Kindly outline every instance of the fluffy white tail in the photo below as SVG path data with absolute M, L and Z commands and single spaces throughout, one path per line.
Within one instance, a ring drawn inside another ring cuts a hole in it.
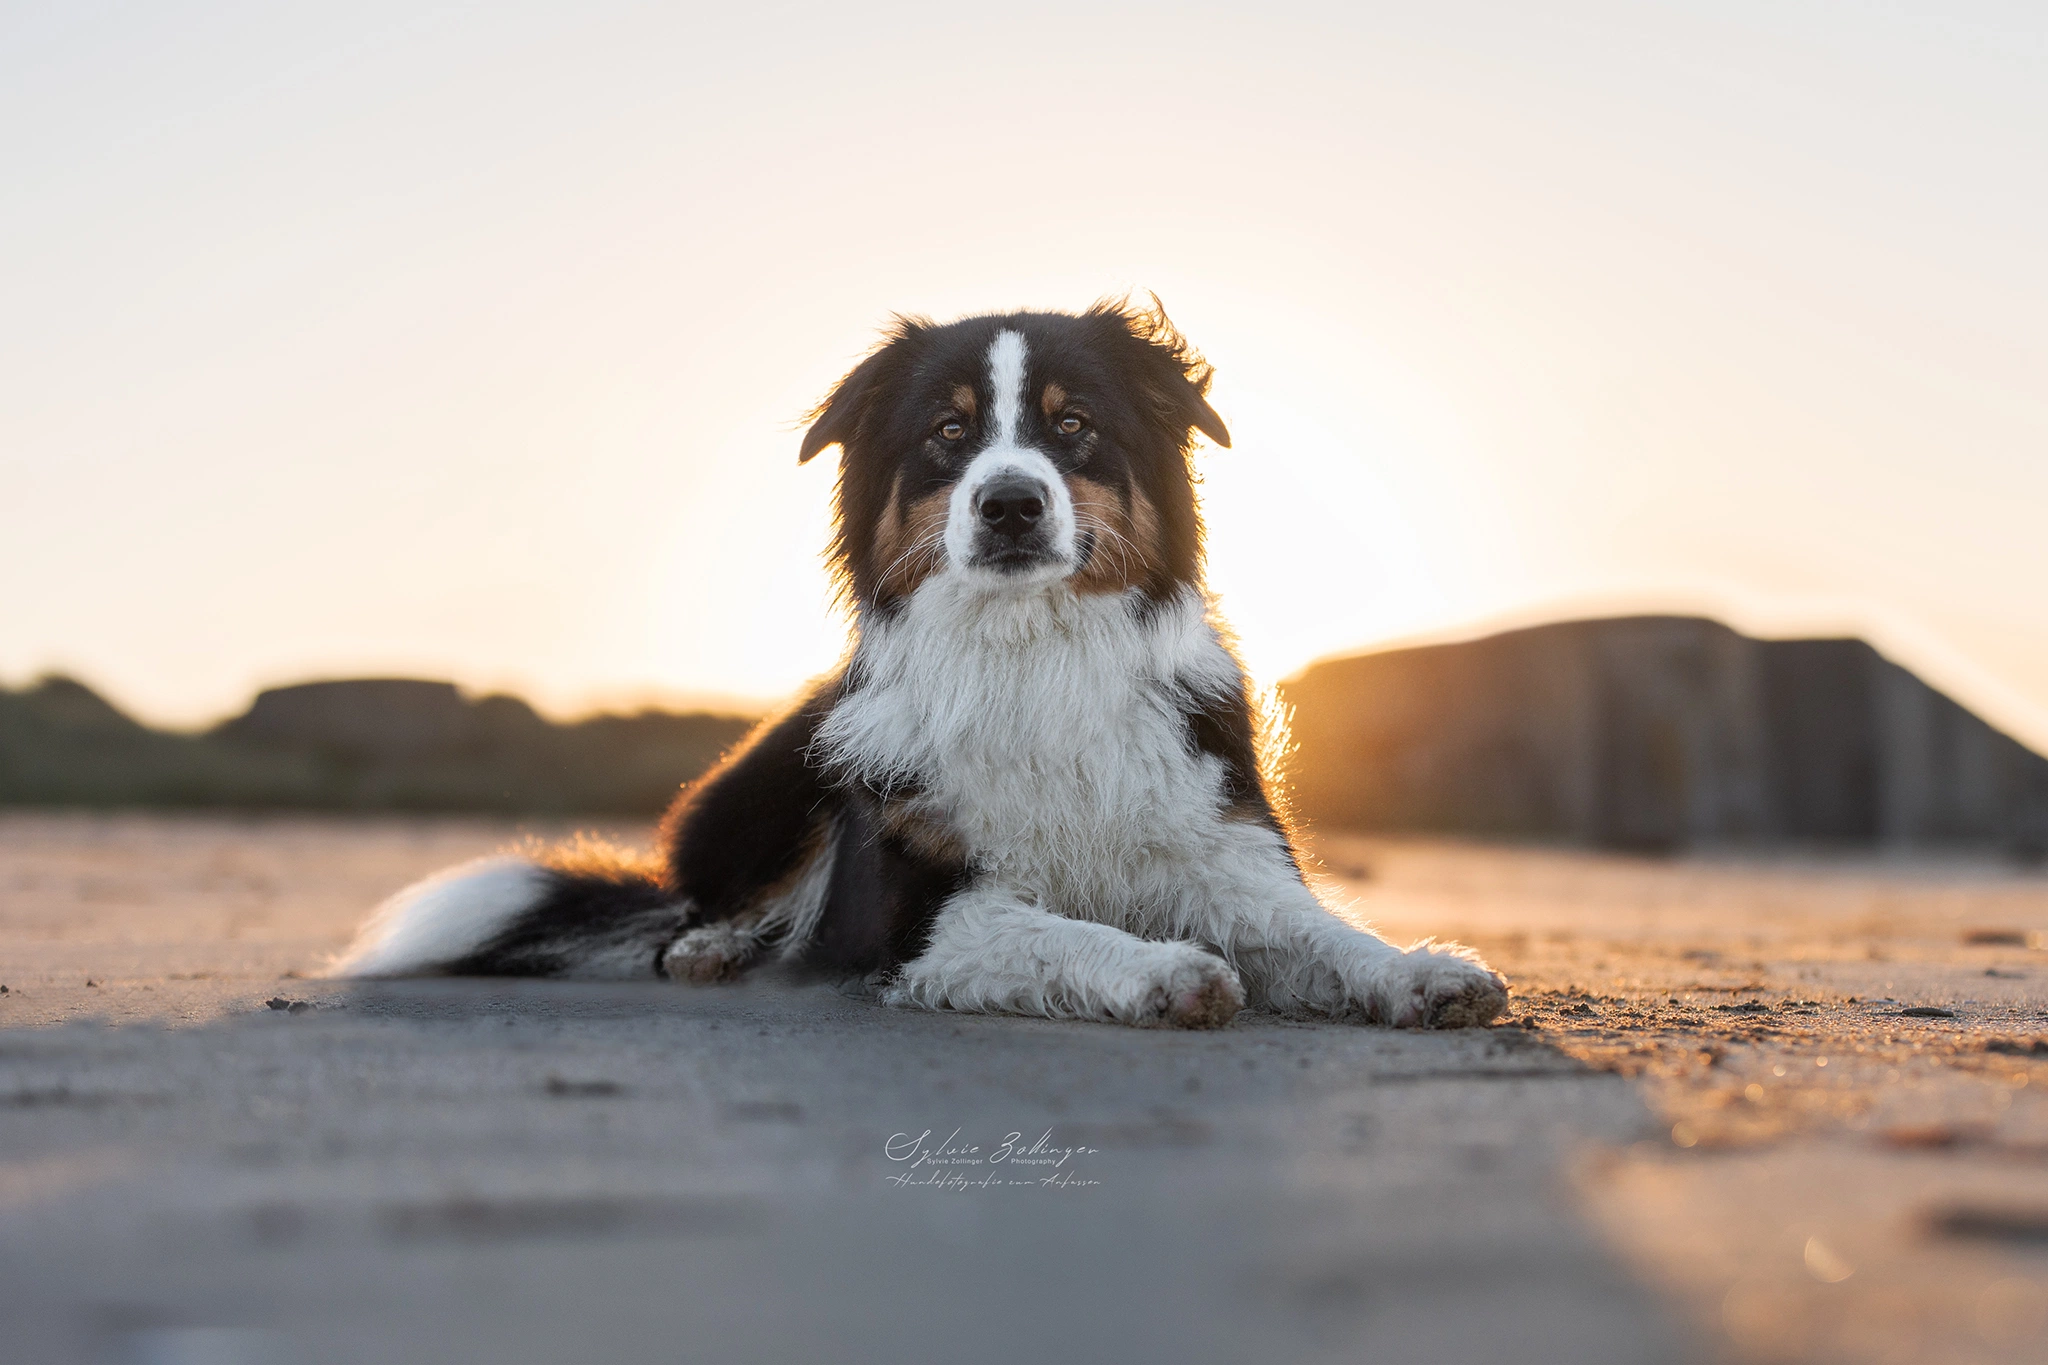
M 328 966 L 323 975 L 332 978 L 386 978 L 433 973 L 476 952 L 549 896 L 554 882 L 547 870 L 531 861 L 509 856 L 492 856 L 455 866 L 401 890 L 383 903 L 364 924 L 351 946 Z

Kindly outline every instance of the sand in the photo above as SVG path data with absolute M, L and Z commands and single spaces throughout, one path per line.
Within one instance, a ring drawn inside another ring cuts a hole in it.
M 441 981 L 364 987 L 305 980 L 374 900 L 413 876 L 520 838 L 568 831 L 481 821 L 7 815 L 0 827 L 0 1357 L 28 1360 L 1158 1360 L 2040 1360 L 2048 1347 L 2048 1051 L 2048 998 L 2048 878 L 1985 858 L 1693 857 L 1654 862 L 1567 852 L 1333 838 L 1318 845 L 1333 886 L 1396 937 L 1455 936 L 1481 947 L 1517 984 L 1506 1027 L 1428 1036 L 1252 1016 L 1211 1035 L 887 1011 L 819 985 L 767 980 L 714 988 Z

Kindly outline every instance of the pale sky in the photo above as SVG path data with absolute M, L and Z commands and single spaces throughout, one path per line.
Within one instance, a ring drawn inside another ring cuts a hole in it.
M 1605 609 L 1703 610 L 1763 632 L 1856 631 L 2039 745 L 2048 728 L 2048 6 L 1974 4 L 884 5 L 356 4 L 0 4 L 0 681 L 71 670 L 147 718 L 193 724 L 238 709 L 261 684 L 393 672 L 520 690 L 558 712 L 656 696 L 778 697 L 839 654 L 821 559 L 832 461 L 797 468 L 797 417 L 863 351 L 888 313 L 1080 306 L 1105 293 L 1151 288 L 1213 362 L 1235 449 L 1201 454 L 1215 585 L 1258 673 L 1272 681 L 1327 653 Z

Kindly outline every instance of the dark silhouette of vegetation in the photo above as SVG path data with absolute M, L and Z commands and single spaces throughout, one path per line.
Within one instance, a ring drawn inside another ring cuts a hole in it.
M 703 772 L 754 724 L 748 717 L 649 710 L 557 725 L 512 696 L 467 697 L 450 683 L 395 679 L 319 682 L 265 691 L 247 712 L 201 735 L 166 732 L 140 724 L 76 679 L 52 676 L 21 690 L 0 690 L 0 805 L 27 806 L 453 811 L 535 814 L 653 815 L 663 810 L 680 785 Z

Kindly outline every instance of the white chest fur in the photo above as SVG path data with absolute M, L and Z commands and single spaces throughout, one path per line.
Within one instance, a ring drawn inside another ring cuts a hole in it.
M 1117 922 L 1143 914 L 1169 869 L 1200 857 L 1221 822 L 1221 764 L 1191 751 L 1184 711 L 1192 692 L 1229 696 L 1241 686 L 1239 670 L 1193 592 L 1140 620 L 1125 599 L 1074 595 L 1061 587 L 1015 593 L 947 573 L 927 581 L 894 618 L 865 624 L 856 656 L 857 687 L 834 710 L 819 736 L 825 753 L 880 788 L 915 788 L 922 804 L 964 842 L 977 869 L 1060 912 Z

